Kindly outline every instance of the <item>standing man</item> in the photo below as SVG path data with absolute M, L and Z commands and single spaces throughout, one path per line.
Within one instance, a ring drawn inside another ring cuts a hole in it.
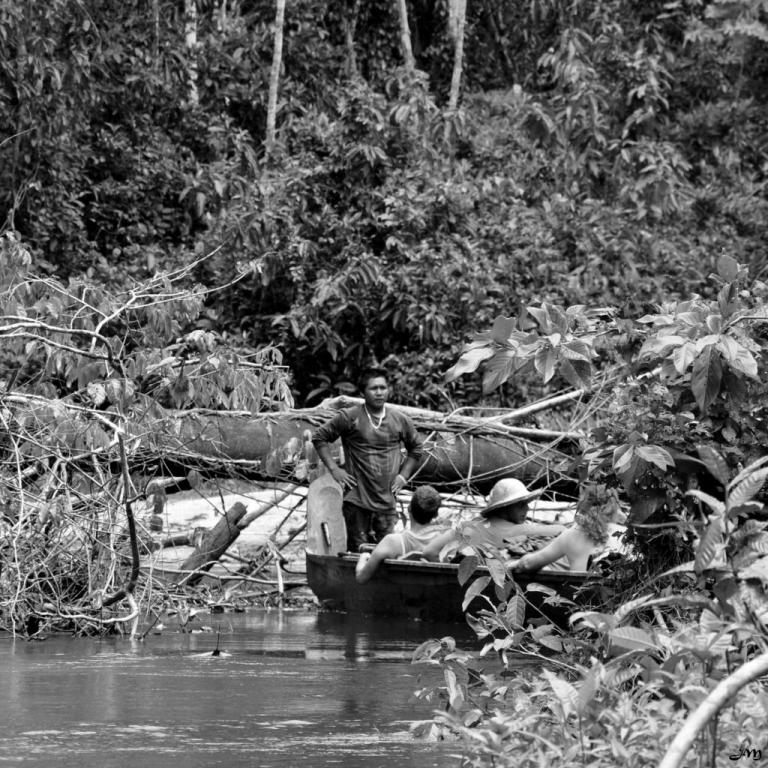
M 357 552 L 360 544 L 372 542 L 368 532 L 372 529 L 374 544 L 393 531 L 397 517 L 395 496 L 404 486 L 418 465 L 422 454 L 421 442 L 410 419 L 397 409 L 386 403 L 389 392 L 387 372 L 379 368 L 369 368 L 364 371 L 358 384 L 365 402 L 361 405 L 341 410 L 313 433 L 312 442 L 319 456 L 345 493 L 342 508 L 348 535 L 348 550 Z M 331 454 L 330 444 L 340 437 L 344 453 L 344 467 L 338 467 Z M 405 448 L 407 454 L 404 462 L 400 446 Z

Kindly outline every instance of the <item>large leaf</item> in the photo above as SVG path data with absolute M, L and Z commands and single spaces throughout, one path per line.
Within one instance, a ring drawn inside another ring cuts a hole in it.
M 692 496 L 707 504 L 711 509 L 711 510 L 717 514 L 723 514 L 726 508 L 724 503 L 716 498 L 702 491 L 694 489 L 686 492 L 686 495 Z
M 511 335 L 517 328 L 517 322 L 516 318 L 511 318 L 500 316 L 495 319 L 490 335 L 493 341 L 497 342 L 499 344 L 505 344 Z
M 502 562 L 494 558 L 492 558 L 487 561 L 487 565 L 492 579 L 496 585 L 503 586 L 508 577 L 506 568 Z
M 723 519 L 719 516 L 713 517 L 700 541 L 695 557 L 694 564 L 694 571 L 699 574 L 710 565 L 723 542 Z
M 482 594 L 491 581 L 490 576 L 482 576 L 477 579 L 470 585 L 466 591 L 462 605 L 462 610 L 465 611 L 470 603 L 477 597 Z
M 498 352 L 486 362 L 484 375 L 483 376 L 482 387 L 484 394 L 488 394 L 493 391 L 506 382 L 514 370 L 515 362 L 515 353 L 511 350 L 503 350 Z
M 619 627 L 608 632 L 612 647 L 616 649 L 627 650 L 649 650 L 656 649 L 658 646 L 654 639 L 652 634 L 642 629 L 635 627 Z
M 717 345 L 717 349 L 721 352 L 723 358 L 731 368 L 742 373 L 751 378 L 757 378 L 758 369 L 757 362 L 752 353 L 732 337 L 724 335 L 719 338 Z
M 557 358 L 555 350 L 550 346 L 540 347 L 536 354 L 534 360 L 534 364 L 537 371 L 542 375 L 543 383 L 548 383 L 554 375 L 555 371 L 555 365 Z
M 697 447 L 697 451 L 701 460 L 705 465 L 711 474 L 724 486 L 728 484 L 729 473 L 727 465 L 724 459 L 719 453 L 709 446 L 705 445 L 701 445 Z
M 557 330 L 553 323 L 548 310 L 547 305 L 540 307 L 527 307 L 528 312 L 536 321 L 544 334 L 549 334 Z
M 505 617 L 513 629 L 522 629 L 524 625 L 526 608 L 526 604 L 525 600 L 521 594 L 516 594 L 508 601 L 505 613 Z
M 561 374 L 574 388 L 589 388 L 591 384 L 592 372 L 591 364 L 583 360 L 577 359 L 568 359 L 565 355 L 559 359 L 558 367 Z
M 479 564 L 479 558 L 475 555 L 470 555 L 463 558 L 459 564 L 458 571 L 458 581 L 463 586 L 476 570 Z
M 474 372 L 482 362 L 490 358 L 495 354 L 495 348 L 485 343 L 481 346 L 470 346 L 465 348 L 456 364 L 449 369 L 445 375 L 446 381 L 450 382 L 456 379 L 463 374 Z
M 768 476 L 768 468 L 764 468 L 749 475 L 730 491 L 728 499 L 729 507 L 737 507 L 751 500 L 760 489 Z
M 721 358 L 713 345 L 707 345 L 694 362 L 691 377 L 691 388 L 700 410 L 705 411 L 718 395 L 722 379 L 723 369 Z
M 751 564 L 746 568 L 740 570 L 738 574 L 741 579 L 759 579 L 764 586 L 768 585 L 768 557 L 764 556 Z
M 561 705 L 565 717 L 574 714 L 578 711 L 579 698 L 577 689 L 568 682 L 557 676 L 545 667 L 542 671 L 548 681 Z
M 696 354 L 695 346 L 692 342 L 687 342 L 673 350 L 672 357 L 672 361 L 677 372 L 681 375 L 686 371 L 695 358 Z
M 638 457 L 643 459 L 649 463 L 654 464 L 663 470 L 674 466 L 674 461 L 670 453 L 662 447 L 654 445 L 643 445 L 635 447 L 635 452 Z
M 717 274 L 726 282 L 732 282 L 738 277 L 739 269 L 739 264 L 734 258 L 726 254 L 722 254 L 717 261 Z

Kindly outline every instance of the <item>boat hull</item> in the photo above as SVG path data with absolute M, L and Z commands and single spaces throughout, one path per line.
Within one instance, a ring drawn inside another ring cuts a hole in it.
M 309 586 L 324 608 L 358 614 L 381 615 L 425 621 L 454 622 L 465 622 L 465 614 L 462 608 L 465 587 L 458 582 L 458 564 L 415 561 L 386 560 L 377 570 L 371 580 L 359 585 L 355 578 L 355 568 L 359 555 L 350 553 L 335 555 L 316 554 L 306 551 L 306 571 Z M 540 571 L 515 580 L 523 588 L 533 581 L 569 599 L 587 594 L 594 576 L 581 572 L 557 571 Z M 545 606 L 544 613 L 551 620 L 561 623 L 568 611 L 561 606 Z M 491 606 L 482 597 L 474 599 L 468 607 L 470 613 Z M 532 594 L 534 603 L 539 603 L 533 613 L 540 612 L 546 593 L 537 592 Z M 492 584 L 486 595 L 492 600 L 494 589 Z M 479 568 L 478 575 L 488 574 L 487 569 Z

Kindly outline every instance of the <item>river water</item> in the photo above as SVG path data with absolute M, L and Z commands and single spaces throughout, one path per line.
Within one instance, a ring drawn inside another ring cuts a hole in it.
M 273 768 L 293 766 L 352 768 L 443 768 L 458 765 L 458 744 L 447 742 L 427 742 L 414 739 L 408 730 L 412 721 L 430 718 L 432 705 L 415 699 L 414 690 L 440 681 L 438 670 L 410 663 L 411 652 L 425 639 L 452 634 L 463 649 L 477 649 L 469 628 L 356 618 L 339 614 L 278 610 L 199 615 L 189 624 L 195 631 L 183 633 L 172 618 L 160 634 L 148 634 L 143 641 L 122 638 L 92 639 L 53 636 L 43 641 L 0 640 L 0 765 L 94 768 L 208 768 L 212 766 Z

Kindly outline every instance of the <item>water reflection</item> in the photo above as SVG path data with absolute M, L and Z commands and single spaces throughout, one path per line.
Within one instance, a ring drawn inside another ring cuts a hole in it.
M 265 768 L 300 765 L 365 768 L 417 766 L 427 768 L 455 764 L 455 745 L 413 741 L 408 730 L 410 721 L 429 717 L 430 706 L 414 699 L 412 691 L 438 678 L 435 671 L 408 663 L 413 650 L 424 639 L 456 633 L 463 647 L 475 647 L 469 628 L 383 620 L 369 621 L 337 614 L 257 611 L 241 614 L 205 615 L 202 622 L 212 631 L 189 633 L 168 630 L 140 641 L 116 639 L 96 640 L 55 637 L 42 642 L 0 641 L 0 682 L 4 712 L 0 724 L 0 762 L 33 766 L 121 767 L 132 765 L 192 768 L 254 766 Z

